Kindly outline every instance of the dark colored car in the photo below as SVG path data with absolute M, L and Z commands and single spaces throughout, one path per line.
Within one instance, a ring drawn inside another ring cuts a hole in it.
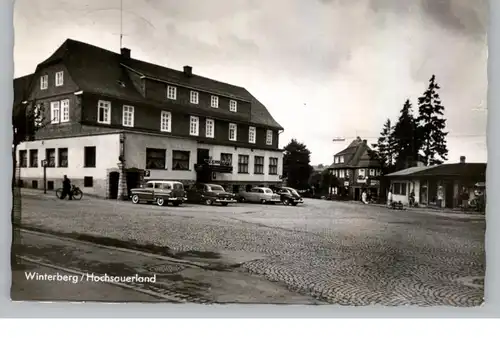
M 300 203 L 303 203 L 303 199 L 300 195 L 295 189 L 287 187 L 281 187 L 283 188 L 278 188 L 276 192 L 280 197 L 281 200 L 284 205 L 290 205 L 295 206 Z
M 175 206 L 179 206 L 186 200 L 184 187 L 182 182 L 161 180 L 153 180 L 147 182 L 143 187 L 131 189 L 131 199 L 134 204 L 137 204 L 141 202 L 155 203 L 160 206 L 166 205 L 170 203 Z
M 203 203 L 208 205 L 219 204 L 223 206 L 226 206 L 231 203 L 235 203 L 236 201 L 233 194 L 225 191 L 223 187 L 219 185 L 213 184 L 206 184 L 200 183 L 192 186 L 187 192 L 187 196 L 188 202 L 193 203 Z

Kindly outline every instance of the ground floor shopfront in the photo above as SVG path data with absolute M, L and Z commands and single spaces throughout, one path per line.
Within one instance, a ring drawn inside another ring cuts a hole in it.
M 281 151 L 256 149 L 200 143 L 196 140 L 170 137 L 142 133 L 125 132 L 100 135 L 40 140 L 24 143 L 19 146 L 17 156 L 20 169 L 19 182 L 23 187 L 52 190 L 62 187 L 62 181 L 64 174 L 86 194 L 95 195 L 111 199 L 126 198 L 132 188 L 138 187 L 148 180 L 159 179 L 179 181 L 188 186 L 196 182 L 211 182 L 223 185 L 230 191 L 235 192 L 255 186 L 279 186 L 281 182 L 280 175 L 282 171 L 283 156 Z

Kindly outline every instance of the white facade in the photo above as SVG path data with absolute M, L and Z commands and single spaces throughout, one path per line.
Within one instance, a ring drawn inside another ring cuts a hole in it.
M 197 162 L 197 149 L 209 149 L 209 155 L 215 160 L 220 160 L 222 153 L 228 153 L 232 154 L 232 161 L 233 173 L 216 173 L 214 180 L 219 181 L 276 183 L 281 182 L 280 175 L 282 171 L 283 159 L 283 155 L 281 151 L 262 150 L 231 146 L 227 146 L 204 144 L 199 144 L 196 140 L 144 134 L 125 133 L 125 167 L 130 168 L 145 169 L 146 161 L 146 148 L 165 149 L 165 169 L 148 169 L 150 175 L 147 179 L 160 179 L 183 180 L 195 181 L 197 176 L 195 169 L 195 165 Z M 173 150 L 190 151 L 189 164 L 189 170 L 172 170 L 172 152 Z M 238 155 L 249 155 L 248 169 L 249 173 L 238 173 Z M 254 156 L 260 156 L 264 157 L 264 174 L 254 174 Z M 277 174 L 273 175 L 269 174 L 269 157 L 278 158 Z

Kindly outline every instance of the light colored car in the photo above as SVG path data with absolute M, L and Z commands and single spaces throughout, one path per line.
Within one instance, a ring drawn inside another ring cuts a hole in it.
M 171 202 L 173 206 L 178 206 L 187 200 L 183 184 L 177 181 L 157 180 L 152 180 L 145 183 L 144 187 L 131 189 L 130 197 L 131 196 L 132 203 L 137 204 L 141 202 L 154 203 L 160 206 L 166 205 Z
M 282 203 L 279 195 L 273 192 L 270 188 L 260 187 L 256 187 L 247 192 L 243 191 L 238 194 L 238 200 L 241 202 L 246 202 L 263 203 L 261 204 L 270 203 Z

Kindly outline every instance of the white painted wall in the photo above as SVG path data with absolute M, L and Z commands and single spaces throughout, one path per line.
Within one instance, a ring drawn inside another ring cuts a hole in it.
M 194 166 L 197 160 L 197 140 L 175 138 L 166 136 L 158 135 L 127 133 L 125 135 L 125 168 L 134 168 L 145 169 L 146 163 L 146 148 L 166 149 L 166 170 L 150 170 L 150 175 L 149 179 L 192 180 L 196 180 L 196 173 Z M 189 171 L 172 170 L 172 150 L 190 151 L 190 160 Z
M 71 178 L 82 178 L 85 176 L 92 176 L 96 179 L 106 179 L 106 169 L 111 168 L 116 168 L 119 157 L 119 134 L 111 134 L 107 135 L 102 135 L 40 140 L 22 143 L 18 147 L 18 162 L 19 160 L 19 150 L 28 150 L 28 167 L 29 165 L 29 149 L 38 149 L 38 168 L 21 168 L 21 177 L 38 178 L 43 178 L 43 168 L 40 163 L 45 157 L 45 150 L 49 148 L 55 148 L 56 152 L 56 168 L 47 168 L 47 179 L 53 178 L 62 179 L 64 174 Z M 96 146 L 96 168 L 84 168 L 84 146 Z M 68 148 L 68 167 L 58 168 L 58 148 Z
M 209 149 L 209 154 L 215 160 L 220 160 L 221 153 L 231 153 L 233 156 L 233 173 L 216 173 L 216 180 L 229 181 L 254 181 L 270 183 L 281 182 L 279 178 L 282 172 L 283 160 L 283 155 L 281 151 L 258 150 L 253 150 L 246 148 L 227 146 L 200 144 L 195 140 L 176 138 L 166 136 L 129 133 L 125 133 L 125 164 L 126 168 L 134 168 L 145 169 L 146 161 L 146 148 L 151 148 L 166 149 L 166 170 L 150 170 L 150 179 L 194 180 L 196 180 L 196 173 L 194 166 L 197 161 L 197 148 Z M 182 171 L 172 170 L 172 150 L 177 150 L 190 151 L 190 171 Z M 238 164 L 238 154 L 249 155 L 249 174 L 238 174 Z M 254 156 L 264 156 L 264 174 L 253 174 L 254 168 Z M 278 162 L 277 175 L 269 175 L 269 157 L 278 157 Z
M 232 153 L 232 159 L 233 173 L 217 173 L 216 180 L 229 181 L 248 181 L 271 182 L 273 183 L 282 181 L 279 178 L 283 170 L 283 154 L 281 151 L 261 150 L 256 149 L 252 150 L 248 148 L 237 147 L 237 149 L 233 146 L 210 145 L 205 144 L 198 146 L 201 148 L 209 149 L 210 155 L 215 160 L 220 160 L 221 156 L 221 153 Z M 238 155 L 249 155 L 249 174 L 242 174 L 238 173 Z M 253 174 L 254 170 L 254 156 L 264 156 L 264 174 Z M 277 175 L 269 175 L 269 157 L 274 157 L 278 158 Z

